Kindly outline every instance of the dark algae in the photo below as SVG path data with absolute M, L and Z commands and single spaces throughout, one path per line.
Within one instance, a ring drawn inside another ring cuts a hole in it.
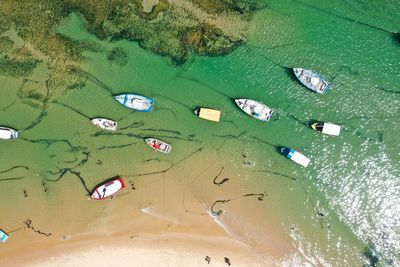
M 123 48 L 119 48 L 117 47 L 108 52 L 107 56 L 107 60 L 111 62 L 112 63 L 122 66 L 125 66 L 128 62 L 128 56 L 126 52 Z
M 15 23 L 15 30 L 20 38 L 29 45 L 30 49 L 34 52 L 48 57 L 53 72 L 60 74 L 67 68 L 66 63 L 81 60 L 83 51 L 92 49 L 90 43 L 75 41 L 57 32 L 57 28 L 63 20 L 73 13 L 79 14 L 87 30 L 102 39 L 120 40 L 124 39 L 138 42 L 144 48 L 171 59 L 176 65 L 186 62 L 191 52 L 203 55 L 220 55 L 228 53 L 245 41 L 247 34 L 247 24 L 251 16 L 257 9 L 256 2 L 247 0 L 239 1 L 228 0 L 224 1 L 211 0 L 205 1 L 159 1 L 153 6 L 145 6 L 145 1 L 139 0 L 132 1 L 124 0 L 101 1 L 93 0 L 84 1 L 76 0 L 65 0 L 59 1 L 43 0 L 35 1 L 5 0 L 0 3 L 1 25 L 0 32 L 6 32 Z M 3 54 L 0 58 L 0 73 L 8 75 L 24 76 L 32 72 L 38 60 L 34 58 L 17 59 Z M 107 59 L 111 62 L 124 66 L 128 60 L 126 54 L 120 47 L 108 52 Z M 7 37 L 0 37 L 0 54 L 9 51 L 13 45 L 13 41 Z M 219 21 L 215 19 L 204 19 L 204 16 L 209 17 L 214 16 L 224 12 L 226 21 Z M 229 31 L 230 23 L 237 24 L 241 32 L 237 34 Z

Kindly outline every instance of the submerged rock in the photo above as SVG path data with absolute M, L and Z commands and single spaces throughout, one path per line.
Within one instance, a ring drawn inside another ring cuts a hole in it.
M 117 47 L 108 52 L 107 56 L 107 60 L 111 63 L 114 63 L 120 66 L 124 66 L 127 64 L 128 60 L 128 56 L 126 51 L 122 48 Z

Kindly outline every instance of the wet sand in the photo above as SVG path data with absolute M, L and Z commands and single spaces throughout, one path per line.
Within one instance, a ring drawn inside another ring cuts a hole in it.
M 238 175 L 234 168 L 221 167 L 217 159 L 218 155 L 211 150 L 206 149 L 166 172 L 144 175 L 154 170 L 154 163 L 136 170 L 141 176 L 123 174 L 127 187 L 112 199 L 97 201 L 87 200 L 82 190 L 78 190 L 79 181 L 74 180 L 75 186 L 67 187 L 68 180 L 57 182 L 58 186 L 47 184 L 42 188 L 48 188 L 47 192 L 35 192 L 27 185 L 28 179 L 23 183 L 29 197 L 19 197 L 15 205 L 20 209 L 11 218 L 8 227 L 10 238 L 2 247 L 0 254 L 0 266 L 87 266 L 94 261 L 97 266 L 109 266 L 109 262 L 121 262 L 120 266 L 161 266 L 191 266 L 208 265 L 205 256 L 211 257 L 210 266 L 228 266 L 223 257 L 227 257 L 233 266 L 267 266 L 282 259 L 292 251 L 289 239 L 281 234 L 278 225 L 259 218 L 261 201 L 257 200 L 258 195 L 232 199 L 229 204 L 222 202 L 231 196 L 243 196 L 244 184 L 234 177 Z M 270 241 L 260 240 L 252 237 L 254 228 L 253 221 L 258 222 L 258 227 L 262 227 L 261 237 L 267 237 Z M 41 194 L 51 198 L 51 202 L 37 196 Z M 160 170 L 165 170 L 160 163 L 156 162 Z M 234 219 L 247 217 L 239 223 Z M 53 195 L 55 189 L 59 194 Z M 64 182 L 66 186 L 61 190 Z M 12 210 L 8 204 L 7 209 Z

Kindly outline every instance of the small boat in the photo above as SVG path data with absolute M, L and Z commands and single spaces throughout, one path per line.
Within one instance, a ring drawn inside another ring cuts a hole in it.
M 108 119 L 102 118 L 95 118 L 91 120 L 92 123 L 98 127 L 103 129 L 105 130 L 112 131 L 116 131 L 117 127 L 117 122 Z
M 15 130 L 11 128 L 5 127 L 0 127 L 0 139 L 4 139 L 9 140 L 16 139 L 18 136 L 18 131 Z
M 8 235 L 3 231 L 0 229 L 0 241 L 2 242 L 6 242 L 7 238 L 8 240 Z
M 272 110 L 272 109 L 262 103 L 249 99 L 235 99 L 236 104 L 246 113 L 252 117 L 259 120 L 264 121 L 269 121 L 272 116 L 273 111 Z
M 136 94 L 121 94 L 114 96 L 115 101 L 116 100 L 124 106 L 131 109 L 138 110 L 136 111 L 148 112 L 152 111 L 154 105 L 154 101 L 150 98 L 142 95 Z
M 293 149 L 289 148 L 281 148 L 281 153 L 293 161 L 305 167 L 307 167 L 310 161 L 307 157 Z
M 325 93 L 330 89 L 331 89 L 331 85 L 328 81 L 328 80 L 318 73 L 313 71 L 300 68 L 293 68 L 294 73 L 300 82 L 305 86 L 314 92 L 322 94 Z
M 172 150 L 172 146 L 169 144 L 160 140 L 153 138 L 146 138 L 145 141 L 147 144 L 148 145 L 154 149 L 163 153 L 168 153 Z
M 100 200 L 105 199 L 115 194 L 124 188 L 125 186 L 123 179 L 120 177 L 117 177 L 110 179 L 101 184 L 94 189 L 90 197 L 92 199 L 96 200 Z
M 221 111 L 212 109 L 205 108 L 199 107 L 194 110 L 194 114 L 195 114 L 201 118 L 212 121 L 219 122 L 220 118 Z
M 329 135 L 339 136 L 341 128 L 341 126 L 329 123 L 319 122 L 315 123 L 310 126 L 315 130 L 322 133 Z

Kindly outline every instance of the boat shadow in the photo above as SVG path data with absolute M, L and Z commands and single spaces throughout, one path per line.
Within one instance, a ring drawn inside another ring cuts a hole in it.
M 277 145 L 276 147 L 275 145 L 275 150 L 278 154 L 282 155 L 283 154 L 282 150 L 288 147 L 281 145 Z
M 307 121 L 306 125 L 310 127 L 311 127 L 312 124 L 317 123 L 322 123 L 322 121 L 313 119 L 311 119 Z
M 393 40 L 396 45 L 400 46 L 400 32 L 395 32 L 397 33 L 391 33 L 391 36 Z
M 293 81 L 297 83 L 299 83 L 299 81 L 294 73 L 292 68 L 287 67 L 283 67 L 284 71 L 289 78 Z

